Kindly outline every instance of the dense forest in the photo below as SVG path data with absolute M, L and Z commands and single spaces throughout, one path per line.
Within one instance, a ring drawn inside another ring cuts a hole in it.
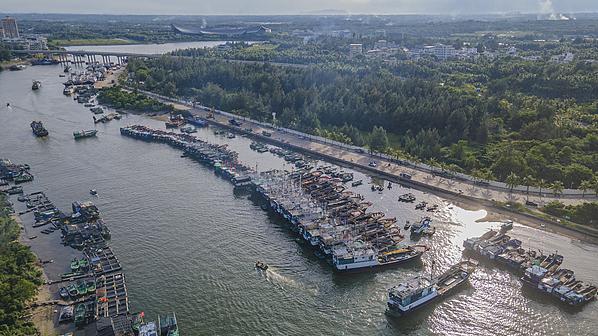
M 10 207 L 5 195 L 0 192 L 0 335 L 23 336 L 36 334 L 37 332 L 33 324 L 24 318 L 27 303 L 37 295 L 37 289 L 42 283 L 40 270 L 35 265 L 36 258 L 29 248 L 19 243 L 18 239 L 20 230 L 18 224 L 9 216 Z
M 11 59 L 11 54 L 9 50 L 4 45 L 0 43 L 0 62 L 7 61 Z M 0 70 L 1 72 L 1 68 Z
M 575 188 L 592 183 L 598 166 L 598 105 L 591 98 L 596 96 L 598 65 L 582 63 L 556 65 L 545 62 L 531 63 L 512 59 L 476 62 L 454 61 L 451 68 L 446 64 L 431 66 L 429 61 L 405 62 L 412 68 L 430 69 L 435 75 L 425 78 L 416 74 L 400 77 L 393 68 L 379 66 L 364 70 L 341 66 L 314 66 L 306 68 L 295 68 L 253 64 L 240 64 L 204 59 L 164 58 L 156 60 L 134 60 L 128 66 L 133 80 L 144 82 L 144 88 L 164 94 L 191 97 L 204 104 L 261 120 L 270 120 L 272 111 L 277 112 L 277 119 L 282 125 L 360 145 L 369 142 L 371 132 L 375 126 L 384 127 L 390 141 L 388 148 L 378 148 L 394 153 L 403 153 L 422 160 L 442 163 L 453 170 L 469 172 L 481 178 L 505 180 L 512 173 L 527 181 L 556 182 Z M 451 69 L 442 72 L 441 67 Z
M 103 88 L 98 95 L 98 101 L 103 104 L 119 109 L 124 109 L 129 111 L 144 112 L 167 112 L 173 109 L 171 105 L 167 105 L 141 94 L 123 90 L 119 87 L 112 87 L 108 88 Z

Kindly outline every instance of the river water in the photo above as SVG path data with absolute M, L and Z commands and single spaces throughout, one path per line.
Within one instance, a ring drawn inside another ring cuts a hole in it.
M 65 47 L 66 50 L 71 51 L 79 51 L 83 50 L 93 52 L 116 52 L 127 53 L 127 52 L 139 54 L 162 54 L 180 49 L 197 48 L 210 48 L 227 43 L 227 41 L 197 41 L 195 42 L 181 42 L 157 44 L 143 44 L 121 45 L 82 46 L 73 46 Z M 245 42 L 251 44 L 256 42 Z
M 163 123 L 146 117 L 129 114 L 121 120 L 95 126 L 99 131 L 97 137 L 74 141 L 72 135 L 75 130 L 95 128 L 89 110 L 62 94 L 62 66 L 32 66 L 21 72 L 0 72 L 0 156 L 30 165 L 36 181 L 23 185 L 26 192 L 42 190 L 62 209 L 68 210 L 72 201 L 92 199 L 88 191 L 96 188 L 100 196 L 93 198 L 112 232 L 111 245 L 123 266 L 133 311 L 144 310 L 149 318 L 170 311 L 176 311 L 182 335 L 548 335 L 598 335 L 598 310 L 595 302 L 573 313 L 548 299 L 523 289 L 519 280 L 507 272 L 482 265 L 472 277 L 469 285 L 453 295 L 402 319 L 389 318 L 384 314 L 387 289 L 402 280 L 422 272 L 430 272 L 431 261 L 436 260 L 436 273 L 460 259 L 463 239 L 481 234 L 499 223 L 475 223 L 486 213 L 463 210 L 434 196 L 396 186 L 380 194 L 369 191 L 370 177 L 355 171 L 355 178 L 368 182 L 356 189 L 375 203 L 373 210 L 385 210 L 389 217 L 396 216 L 401 224 L 406 220 L 416 221 L 424 214 L 396 200 L 399 194 L 413 192 L 418 199 L 440 204 L 440 211 L 433 214 L 437 232 L 427 243 L 433 248 L 419 263 L 375 273 L 340 275 L 334 273 L 330 265 L 315 257 L 312 251 L 296 242 L 295 237 L 281 221 L 265 212 L 246 195 L 235 195 L 230 184 L 196 162 L 180 157 L 180 152 L 165 145 L 139 141 L 121 136 L 118 128 L 135 122 L 163 129 Z M 512 235 L 522 240 L 525 246 L 551 251 L 557 250 L 565 256 L 564 267 L 574 269 L 581 278 L 598 284 L 598 247 L 516 224 Z M 239 136 L 233 140 L 215 135 L 210 128 L 200 130 L 196 135 L 211 142 L 226 143 L 239 152 L 242 160 L 259 169 L 283 168 L 284 161 L 269 153 L 259 154 L 249 149 L 250 140 Z M 31 220 L 25 216 L 26 235 L 39 235 L 32 243 L 34 251 L 42 257 L 58 253 L 65 254 L 64 261 L 48 265 L 47 272 L 51 278 L 68 268 L 68 260 L 76 251 L 59 246 L 58 232 L 48 236 L 31 227 Z M 28 123 L 40 119 L 51 133 L 47 139 L 37 139 L 32 134 Z M 258 258 L 272 266 L 265 275 L 257 273 L 252 265 Z M 42 89 L 34 92 L 30 89 L 34 79 L 43 81 Z

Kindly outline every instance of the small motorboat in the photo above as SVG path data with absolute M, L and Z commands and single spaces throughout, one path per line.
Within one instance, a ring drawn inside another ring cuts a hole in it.
M 392 184 L 393 183 L 389 182 L 387 187 L 388 189 L 392 189 Z
M 65 300 L 69 298 L 70 295 L 68 289 L 65 287 L 61 287 L 59 290 L 60 297 Z
M 91 195 L 96 196 L 97 196 L 97 191 L 95 189 L 91 189 L 90 192 Z
M 37 235 L 33 235 L 33 236 L 28 237 L 28 239 L 32 240 L 33 239 L 37 238 Z
M 268 269 L 268 265 L 261 261 L 256 261 L 255 266 L 256 268 L 260 270 L 265 271 Z
M 513 227 L 513 221 L 511 220 L 507 220 L 501 225 L 500 230 L 502 233 L 506 232 L 512 229 Z

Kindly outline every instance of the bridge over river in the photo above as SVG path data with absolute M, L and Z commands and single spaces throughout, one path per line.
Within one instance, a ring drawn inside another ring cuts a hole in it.
M 71 61 L 75 63 L 84 63 L 86 58 L 89 63 L 98 61 L 98 56 L 102 58 L 102 63 L 109 63 L 114 57 L 120 65 L 130 58 L 157 58 L 169 55 L 167 54 L 136 53 L 130 52 L 104 51 L 74 50 L 10 50 L 11 53 L 18 54 L 42 54 L 49 58 L 57 57 L 60 62 L 67 62 Z M 277 66 L 300 68 L 310 67 L 310 64 L 287 63 L 281 62 L 261 61 L 215 58 L 211 59 L 240 64 L 265 64 Z M 171 57 L 194 58 L 193 56 L 180 56 L 170 55 Z
M 48 57 L 57 57 L 62 62 L 67 62 L 71 60 L 75 62 L 83 62 L 86 58 L 88 62 L 96 62 L 98 57 L 102 58 L 103 63 L 109 63 L 112 58 L 115 57 L 119 63 L 124 63 L 125 60 L 129 58 L 157 58 L 163 55 L 161 54 L 149 54 L 125 52 L 105 51 L 68 50 L 11 50 L 11 53 L 18 54 L 42 54 Z

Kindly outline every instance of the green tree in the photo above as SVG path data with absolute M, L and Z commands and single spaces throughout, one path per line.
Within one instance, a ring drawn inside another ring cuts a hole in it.
M 562 182 L 558 181 L 554 181 L 550 186 L 550 188 L 553 192 L 556 198 L 557 196 L 558 198 L 559 193 L 560 195 L 564 189 L 564 186 Z
M 522 180 L 523 185 L 526 186 L 526 193 L 529 200 L 529 189 L 535 182 L 534 178 L 530 175 L 526 175 Z
M 515 173 L 511 172 L 507 177 L 505 182 L 507 186 L 508 186 L 511 193 L 512 193 L 513 189 L 519 185 L 519 178 Z
M 377 151 L 381 151 L 385 150 L 388 146 L 388 139 L 386 131 L 383 127 L 374 126 L 370 136 L 370 148 L 373 150 Z
M 580 188 L 582 191 L 582 197 L 586 197 L 585 196 L 586 191 L 592 189 L 593 185 L 592 181 L 590 180 L 583 180 L 580 184 Z

